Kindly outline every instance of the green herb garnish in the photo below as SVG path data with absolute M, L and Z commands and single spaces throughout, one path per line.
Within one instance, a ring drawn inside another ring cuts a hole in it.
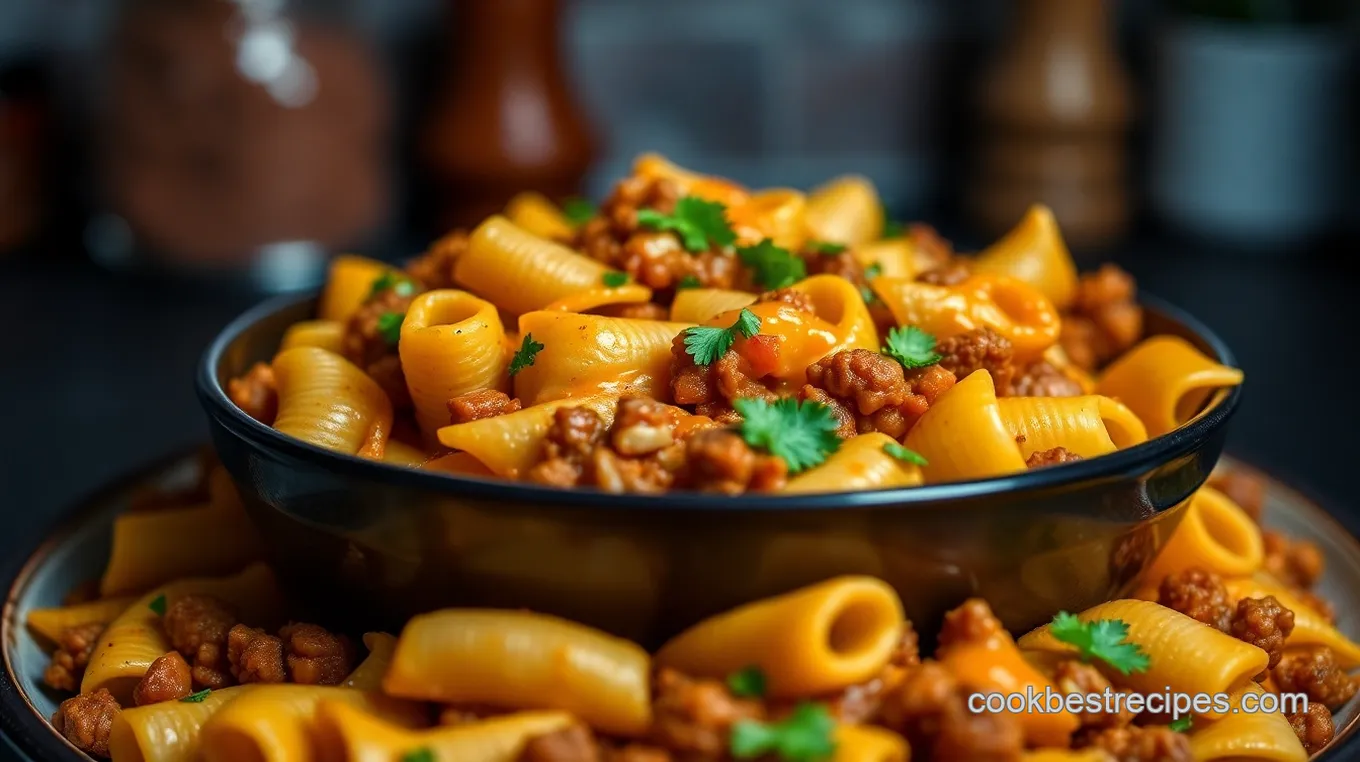
M 509 366 L 509 375 L 512 377 L 525 368 L 534 365 L 536 355 L 545 348 L 544 344 L 532 340 L 532 333 L 524 335 L 520 349 L 515 352 Z
M 625 285 L 629 282 L 629 277 L 625 272 L 611 271 L 605 273 L 602 277 L 603 285 L 609 288 L 618 288 Z
M 890 330 L 885 344 L 880 352 L 895 359 L 906 369 L 912 369 L 924 367 L 937 363 L 942 357 L 934 351 L 937 343 L 935 337 L 914 326 L 903 327 L 895 327 Z
M 920 454 L 900 444 L 894 442 L 885 444 L 882 450 L 887 454 L 899 460 L 919 466 L 924 466 L 928 465 L 928 461 Z
M 880 276 L 882 272 L 882 265 L 877 261 L 864 269 L 863 275 L 866 280 L 872 280 Z
M 767 723 L 751 720 L 743 720 L 733 724 L 730 740 L 730 750 L 733 757 L 739 759 L 749 759 L 772 754 L 784 762 L 814 762 L 831 758 L 836 748 L 834 733 L 836 724 L 824 705 L 804 702 L 798 705 L 788 717 L 779 722 Z
M 1084 661 L 1098 659 L 1125 675 L 1135 672 L 1145 672 L 1149 665 L 1149 657 L 1143 652 L 1138 644 L 1125 642 L 1128 632 L 1128 625 L 1124 621 L 1107 619 L 1084 623 L 1074 615 L 1061 611 L 1054 617 L 1050 626 L 1050 632 L 1059 641 L 1075 646 Z
M 836 256 L 848 250 L 846 245 L 838 243 L 823 241 L 813 241 L 807 245 L 808 251 L 826 256 Z
M 888 218 L 886 210 L 884 210 L 884 220 L 882 228 L 882 239 L 902 238 L 905 233 L 905 226 L 900 222 L 895 221 Z
M 763 289 L 768 291 L 784 288 L 807 277 L 806 265 L 803 259 L 776 245 L 769 239 L 765 239 L 754 246 L 737 248 L 737 253 L 743 264 L 752 269 L 755 282 Z
M 1169 723 L 1167 727 L 1174 732 L 1185 733 L 1192 729 L 1193 719 L 1193 715 L 1186 715 L 1176 719 Z
M 760 319 L 748 309 L 742 309 L 733 325 L 728 328 L 697 326 L 686 329 L 684 343 L 687 352 L 693 359 L 696 365 L 707 366 L 721 359 L 733 345 L 738 334 L 746 338 L 750 338 L 758 333 L 761 325 Z
M 696 275 L 684 275 L 677 284 L 677 289 L 690 289 L 702 287 L 702 283 Z
M 579 227 L 597 214 L 597 208 L 591 201 L 578 197 L 572 197 L 563 200 L 561 209 L 564 217 L 572 226 Z
M 377 329 L 388 346 L 395 346 L 399 343 L 401 327 L 406 314 L 397 312 L 386 312 L 377 317 Z
M 706 251 L 712 248 L 724 248 L 735 243 L 736 235 L 725 218 L 726 207 L 721 203 L 707 201 L 696 197 L 686 196 L 677 201 L 673 214 L 664 214 L 652 209 L 643 209 L 636 212 L 639 225 L 658 231 L 667 231 L 676 233 L 687 250 L 694 252 Z
M 401 274 L 393 271 L 387 271 L 373 281 L 368 298 L 373 299 L 387 289 L 393 289 L 398 296 L 403 297 L 413 296 L 416 291 L 415 283 Z
M 211 692 L 211 689 L 206 688 L 190 694 L 179 699 L 180 702 L 185 703 L 201 703 L 208 697 Z
M 781 458 L 786 462 L 790 473 L 796 473 L 820 464 L 839 448 L 841 441 L 837 434 L 840 424 L 832 410 L 824 404 L 812 401 L 800 402 L 792 398 L 782 398 L 771 403 L 759 398 L 744 398 L 733 401 L 734 410 L 744 417 L 739 428 L 747 444 Z
M 403 754 L 399 762 L 436 762 L 436 757 L 433 751 L 427 747 L 419 747 Z
M 164 616 L 167 609 L 167 602 L 165 594 L 161 594 L 151 600 L 148 606 L 151 611 L 159 616 Z
M 728 676 L 726 682 L 729 691 L 734 695 L 740 697 L 763 697 L 766 689 L 766 677 L 761 669 L 755 666 L 750 666 Z

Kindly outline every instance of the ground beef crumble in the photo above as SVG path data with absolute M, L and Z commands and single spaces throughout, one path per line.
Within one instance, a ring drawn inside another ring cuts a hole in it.
M 1306 693 L 1310 702 L 1322 704 L 1330 709 L 1336 709 L 1350 700 L 1357 693 L 1357 681 L 1339 666 L 1331 649 L 1324 645 L 1286 654 L 1272 670 L 1271 674 L 1278 689 L 1283 693 Z
M 1330 743 L 1334 736 L 1335 730 L 1332 714 L 1324 705 L 1317 703 L 1310 703 L 1306 712 L 1297 712 L 1289 715 L 1288 719 L 1291 727 L 1306 751 L 1311 755 L 1320 751 Z
M 900 440 L 940 396 L 954 385 L 955 375 L 938 365 L 904 371 L 897 361 L 876 352 L 862 349 L 840 351 L 807 367 L 808 383 L 800 393 L 800 398 L 828 405 L 841 424 L 838 434 L 843 437 L 875 432 L 881 432 Z
M 1102 749 L 1117 762 L 1192 762 L 1193 757 L 1188 736 L 1164 726 L 1145 726 L 1128 725 L 1084 734 L 1076 741 L 1083 746 Z
M 959 683 L 950 670 L 935 661 L 927 661 L 908 673 L 900 688 L 884 700 L 882 711 L 884 724 L 907 737 L 914 754 L 936 762 L 1017 762 L 1022 758 L 1024 747 L 1023 733 L 1018 718 L 1009 714 L 972 713 L 965 702 L 971 690 Z
M 754 371 L 735 349 L 730 349 L 715 362 L 709 365 L 696 365 L 684 344 L 685 335 L 683 331 L 672 342 L 671 382 L 672 398 L 677 405 L 694 406 L 696 414 L 710 417 L 719 422 L 730 422 L 736 419 L 731 402 L 741 398 L 756 398 L 773 401 L 776 397 L 756 376 Z
M 1107 263 L 1094 273 L 1083 274 L 1079 279 L 1075 300 L 1070 313 L 1063 315 L 1060 342 L 1072 363 L 1087 370 L 1096 370 L 1134 345 L 1143 335 L 1143 311 L 1135 300 L 1136 286 L 1133 277 L 1114 264 Z
M 44 683 L 57 690 L 69 692 L 77 691 L 86 666 L 106 625 L 95 622 L 66 628 L 62 632 L 57 643 L 57 648 L 52 655 L 51 662 L 44 672 L 43 677 Z
M 1267 530 L 1262 533 L 1265 555 L 1263 568 L 1285 584 L 1305 589 L 1310 588 L 1321 578 L 1325 565 L 1325 559 L 1315 544 L 1305 540 L 1294 540 L 1274 531 Z
M 790 288 L 784 288 L 762 293 L 757 299 L 757 303 L 781 303 L 787 305 L 800 312 L 811 314 L 816 314 L 815 305 L 811 296 L 805 292 Z
M 468 236 L 464 230 L 455 230 L 436 241 L 424 255 L 407 263 L 406 273 L 429 290 L 454 288 L 453 268 L 458 258 L 466 251 L 468 244 Z
M 288 675 L 293 683 L 311 685 L 339 685 L 354 667 L 355 649 L 352 642 L 346 636 L 334 634 L 315 624 L 303 623 L 290 623 L 279 630 L 279 637 L 285 648 Z
M 1106 690 L 1114 691 L 1110 682 L 1092 665 L 1076 660 L 1069 659 L 1060 662 L 1054 667 L 1053 682 L 1059 691 L 1068 694 L 1104 694 Z M 1119 711 L 1115 712 L 1087 710 L 1077 714 L 1081 728 L 1100 730 L 1128 726 L 1135 716 L 1127 707 L 1127 703 L 1121 703 Z
M 52 718 L 52 724 L 55 730 L 80 750 L 97 757 L 109 757 L 108 741 L 114 720 L 122 710 L 108 689 L 101 688 L 96 691 L 69 698 L 61 703 Z
M 1267 670 L 1278 665 L 1283 653 L 1285 642 L 1294 629 L 1294 613 L 1282 605 L 1274 596 L 1268 595 L 1262 598 L 1244 598 L 1238 601 L 1230 623 L 1229 633 L 1240 640 L 1265 650 L 1269 657 Z M 1266 677 L 1268 671 L 1263 671 L 1255 677 L 1258 682 Z
M 683 755 L 692 754 L 707 759 L 724 759 L 729 746 L 729 736 L 732 725 L 741 720 L 764 720 L 766 710 L 760 701 L 734 697 L 721 681 L 691 678 L 675 670 L 662 668 L 653 679 L 653 719 L 650 741 Z
M 1079 461 L 1083 459 L 1080 455 L 1071 452 L 1060 446 L 1051 449 L 1032 453 L 1026 461 L 1027 468 L 1032 469 L 1041 468 Z
M 168 701 L 177 700 L 192 693 L 191 667 L 178 651 L 171 651 L 152 662 L 134 689 L 133 694 L 134 705 L 141 706 Z
M 783 459 L 754 451 L 738 433 L 725 429 L 707 429 L 694 434 L 686 440 L 684 461 L 676 482 L 690 490 L 728 494 L 737 494 L 747 491 L 777 491 L 787 483 L 787 465 Z
M 619 401 L 612 427 L 606 427 L 600 416 L 588 408 L 560 408 L 556 410 L 545 440 L 543 460 L 531 468 L 528 476 L 533 481 L 554 486 L 592 486 L 614 493 L 655 493 L 664 491 L 673 485 L 685 458 L 686 445 L 674 437 L 678 416 L 674 410 L 654 400 L 640 397 L 625 397 Z
M 500 390 L 486 389 L 469 393 L 450 399 L 447 403 L 451 424 L 460 424 L 515 412 L 521 410 L 521 401 L 517 398 L 512 398 Z
M 266 425 L 272 425 L 277 415 L 278 407 L 278 395 L 275 377 L 270 364 L 257 362 L 243 376 L 228 380 L 227 393 L 232 402 L 246 414 Z
M 1228 632 L 1234 608 L 1221 579 L 1216 574 L 1197 567 L 1193 567 L 1168 575 L 1159 584 L 1158 603 L 1224 632 Z
M 386 392 L 396 410 L 410 407 L 411 401 L 395 344 L 389 344 L 379 327 L 384 315 L 391 313 L 404 315 L 415 297 L 413 292 L 403 292 L 396 288 L 388 288 L 368 299 L 351 317 L 346 325 L 342 341 L 343 356 L 366 373 Z
M 283 642 L 280 638 L 270 635 L 262 629 L 249 627 L 243 624 L 238 624 L 230 629 L 227 641 L 227 652 L 232 674 L 239 684 L 258 683 L 282 683 L 287 681 Z
M 1016 365 L 1012 343 L 991 327 L 983 327 L 941 340 L 934 349 L 941 357 L 939 364 L 961 379 L 978 370 L 987 370 L 991 377 L 998 396 L 1036 396 L 1055 397 L 1078 396 L 1083 393 L 1082 386 L 1047 361 L 1038 360 L 1026 365 Z
M 184 656 L 191 665 L 191 672 L 194 684 L 207 688 L 218 689 L 231 684 L 226 644 L 229 631 L 239 621 L 235 612 L 229 605 L 214 597 L 203 595 L 187 595 L 178 598 L 170 604 L 163 618 L 163 625 L 172 647 Z

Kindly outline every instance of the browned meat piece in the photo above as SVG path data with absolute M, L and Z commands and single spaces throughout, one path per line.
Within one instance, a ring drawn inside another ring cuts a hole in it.
M 671 386 L 673 398 L 677 405 L 694 405 L 696 413 L 720 420 L 731 419 L 731 401 L 746 397 L 773 400 L 776 396 L 761 383 L 734 348 L 709 366 L 696 365 L 684 346 L 685 333 L 681 332 L 672 343 Z
M 278 407 L 278 395 L 275 377 L 270 365 L 262 362 L 256 362 L 245 375 L 228 381 L 228 396 L 235 405 L 248 415 L 266 425 L 272 425 L 277 415 Z
M 451 423 L 456 424 L 465 423 L 515 412 L 521 410 L 521 400 L 510 397 L 503 392 L 491 389 L 473 392 L 451 399 L 447 402 Z
M 936 662 L 927 661 L 909 672 L 900 689 L 892 694 L 884 703 L 882 717 L 887 726 L 903 734 L 909 741 L 914 755 L 937 762 L 1018 762 L 1022 757 L 1024 748 L 1023 735 L 1018 719 L 1012 714 L 973 713 L 967 708 L 966 697 L 972 691 L 958 683 L 950 671 Z
M 543 484 L 566 487 L 579 485 L 584 467 L 591 454 L 607 434 L 603 419 L 591 409 L 584 407 L 563 407 L 554 411 L 553 421 L 546 436 L 543 460 L 532 468 L 527 476 L 530 480 Z
M 1325 559 L 1315 544 L 1305 540 L 1294 540 L 1274 531 L 1267 530 L 1262 533 L 1265 553 L 1264 568 L 1287 585 L 1310 589 L 1321 578 L 1325 565 Z
M 1041 360 L 1030 364 L 1017 371 L 1007 393 L 1011 396 L 1050 397 L 1062 397 L 1081 396 L 1084 392 L 1080 384 L 1065 374 L 1055 366 L 1046 361 Z
M 221 600 L 205 595 L 188 595 L 176 599 L 168 608 L 163 619 L 163 625 L 173 648 L 182 654 L 192 665 L 192 676 L 196 685 L 217 689 L 231 684 L 226 648 L 228 632 L 239 620 L 235 611 Z
M 954 609 L 946 613 L 938 638 L 941 649 L 966 643 L 980 643 L 1005 632 L 1004 628 L 992 612 L 986 601 L 980 598 L 970 598 Z
M 468 237 L 465 231 L 455 230 L 436 241 L 424 255 L 408 263 L 406 269 L 408 274 L 428 290 L 454 288 L 453 267 L 457 260 L 466 250 L 468 243 Z
M 1256 646 L 1267 652 L 1269 659 L 1267 670 L 1277 666 L 1282 656 L 1285 642 L 1294 629 L 1294 613 L 1285 607 L 1273 596 L 1268 595 L 1263 598 L 1244 598 L 1239 600 L 1230 624 L 1230 634 L 1242 641 Z M 1267 673 L 1263 671 L 1256 678 L 1258 682 L 1264 679 Z
M 852 685 L 825 700 L 828 709 L 839 722 L 850 724 L 864 724 L 878 719 L 884 699 L 898 689 L 912 668 L 920 665 L 918 636 L 910 620 L 904 622 L 900 639 L 883 670 L 878 674 L 863 683 Z
M 601 315 L 628 319 L 665 321 L 669 319 L 669 310 L 663 305 L 651 302 L 608 305 L 599 308 L 593 312 Z
M 1306 712 L 1297 712 L 1289 715 L 1288 719 L 1292 729 L 1308 754 L 1315 754 L 1327 746 L 1334 737 L 1335 729 L 1331 712 L 1323 704 L 1310 703 Z
M 733 697 L 721 682 L 690 678 L 674 670 L 662 668 L 654 678 L 652 741 L 682 755 L 691 754 L 718 759 L 724 758 L 729 747 L 728 739 L 732 725 L 741 720 L 759 720 L 765 717 L 764 706 L 758 701 Z
M 1051 449 L 1032 453 L 1026 461 L 1027 469 L 1041 468 L 1079 461 L 1083 459 L 1080 455 L 1071 452 L 1060 446 Z
M 959 259 L 954 259 L 949 262 L 924 271 L 916 277 L 919 282 L 940 286 L 956 286 L 971 277 L 971 270 L 966 261 Z
M 607 746 L 602 749 L 602 762 L 672 762 L 672 756 L 667 750 L 653 746 L 630 743 L 617 748 Z
M 600 762 L 602 755 L 595 738 L 589 727 L 579 724 L 573 724 L 559 730 L 529 739 L 519 757 L 519 762 Z
M 763 303 L 777 302 L 787 305 L 798 311 L 811 314 L 817 313 L 811 296 L 804 292 L 790 288 L 784 288 L 763 293 L 758 297 L 758 302 Z
M 1260 476 L 1238 469 L 1221 469 L 1213 472 L 1207 484 L 1223 493 L 1259 523 L 1265 502 L 1265 482 Z
M 134 689 L 133 696 L 134 705 L 141 706 L 168 701 L 177 700 L 192 693 L 191 667 L 178 651 L 171 651 L 153 661 Z
M 1112 689 L 1111 683 L 1092 665 L 1075 660 L 1064 660 L 1055 667 L 1053 681 L 1058 690 L 1067 694 L 1103 694 L 1108 689 Z M 1083 729 L 1101 729 L 1122 727 L 1130 724 L 1135 715 L 1127 709 L 1127 705 L 1121 703 L 1119 712 L 1097 711 L 1083 711 L 1077 715 Z
M 57 690 L 77 693 L 83 673 L 91 655 L 105 627 L 103 623 L 89 623 L 66 628 L 61 634 L 49 665 L 44 672 L 43 681 L 49 686 Z
M 1357 693 L 1357 681 L 1337 664 L 1333 650 L 1323 645 L 1302 651 L 1285 655 L 1271 672 L 1277 687 L 1281 693 L 1306 693 L 1310 702 L 1321 704 L 1331 709 L 1336 709 L 1350 700 Z
M 938 343 L 935 350 L 941 357 L 939 365 L 961 379 L 978 370 L 987 370 L 991 376 L 998 395 L 1003 396 L 1009 395 L 1015 373 L 1012 345 L 1010 341 L 990 327 L 984 327 L 946 338 Z
M 1107 729 L 1087 735 L 1084 739 L 1085 745 L 1102 749 L 1114 758 L 1115 762 L 1192 762 L 1193 758 L 1188 737 L 1165 726 L 1143 726 L 1127 725 L 1120 727 Z
M 256 683 L 280 683 L 288 681 L 285 666 L 283 641 L 261 629 L 239 624 L 231 628 L 227 641 L 227 654 L 233 675 L 239 684 Z
M 288 675 L 294 683 L 312 685 L 339 685 L 353 669 L 355 656 L 353 644 L 346 636 L 334 634 L 315 624 L 293 623 L 280 629 L 279 637 L 284 643 Z
M 725 429 L 707 429 L 694 434 L 685 441 L 685 460 L 677 481 L 689 489 L 728 494 L 738 494 L 745 491 L 773 491 L 782 488 L 787 478 L 787 465 L 781 458 L 754 452 L 736 432 Z
M 907 236 L 919 252 L 923 254 L 926 260 L 936 267 L 948 263 L 955 255 L 952 243 L 941 236 L 932 226 L 922 223 L 914 223 L 907 226 Z
M 1222 581 L 1217 575 L 1197 567 L 1193 567 L 1167 576 L 1160 582 L 1158 598 L 1159 603 L 1221 631 L 1229 632 L 1233 609 Z
M 347 323 L 342 341 L 343 356 L 371 376 L 387 394 L 394 407 L 400 409 L 409 407 L 411 402 L 395 344 L 390 344 L 380 327 L 386 314 L 405 315 L 416 294 L 411 292 L 390 288 L 380 292 L 362 304 Z
M 799 396 L 828 404 L 828 398 L 837 403 L 829 406 L 842 422 L 841 434 L 847 434 L 843 409 L 855 417 L 855 433 L 881 432 L 900 440 L 929 408 L 938 396 L 953 386 L 955 379 L 953 374 L 937 365 L 906 371 L 895 360 L 868 350 L 857 349 L 838 352 L 807 367 L 808 384 Z M 824 391 L 825 397 L 816 393 L 815 388 Z
M 1136 302 L 1136 288 L 1133 277 L 1115 265 L 1106 263 L 1097 272 L 1081 275 L 1072 313 L 1063 316 L 1060 342 L 1073 363 L 1088 370 L 1094 370 L 1113 359 L 1135 344 L 1143 335 L 1143 312 Z
M 122 709 L 108 690 L 102 688 L 94 692 L 79 695 L 63 701 L 52 718 L 52 724 L 55 730 L 80 750 L 97 757 L 109 757 L 108 741 L 113 722 Z

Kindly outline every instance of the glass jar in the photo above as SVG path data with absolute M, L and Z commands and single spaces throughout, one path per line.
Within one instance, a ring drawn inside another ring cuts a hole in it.
M 92 256 L 110 266 L 165 265 L 181 271 L 242 276 L 266 292 L 308 289 L 321 281 L 328 254 L 378 240 L 392 208 L 390 87 L 378 50 L 346 3 L 281 0 L 128 0 L 122 4 L 101 58 L 93 137 L 97 209 L 85 236 Z

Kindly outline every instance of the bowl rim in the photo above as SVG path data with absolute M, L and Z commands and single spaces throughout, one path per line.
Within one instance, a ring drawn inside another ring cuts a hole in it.
M 569 508 L 704 512 L 793 511 L 930 507 L 976 498 L 1036 491 L 1062 490 L 1080 484 L 1144 473 L 1190 453 L 1228 421 L 1240 401 L 1242 385 L 1231 387 L 1210 398 L 1210 407 L 1176 430 L 1101 457 L 998 477 L 930 485 L 873 490 L 785 495 L 722 495 L 677 491 L 657 495 L 615 494 L 589 488 L 562 489 L 521 482 L 424 471 L 327 450 L 283 434 L 247 415 L 229 399 L 216 371 L 227 348 L 252 327 L 272 315 L 317 299 L 317 295 L 288 295 L 261 302 L 232 320 L 212 341 L 200 359 L 195 387 L 206 414 L 233 434 L 259 447 L 370 483 L 433 492 L 445 492 L 461 497 Z M 1138 303 L 1180 324 L 1207 345 L 1220 363 L 1236 367 L 1235 357 L 1224 341 L 1197 318 L 1159 298 L 1140 291 Z

